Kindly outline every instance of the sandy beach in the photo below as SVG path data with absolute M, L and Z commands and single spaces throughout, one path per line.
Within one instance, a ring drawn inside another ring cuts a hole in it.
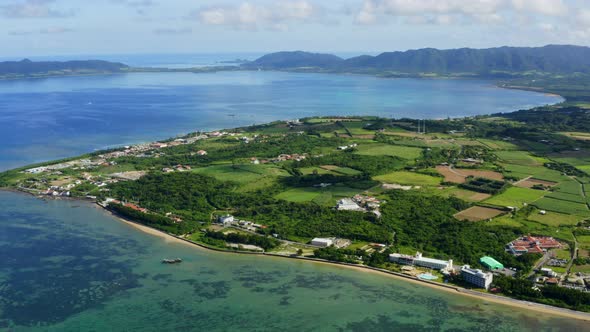
M 540 313 L 553 315 L 590 322 L 590 313 L 580 312 L 562 308 L 554 307 L 542 304 L 518 300 L 496 295 L 486 293 L 482 293 L 454 286 L 425 281 L 397 273 L 372 267 L 333 262 L 303 257 L 295 257 L 272 254 L 267 254 L 243 252 L 231 252 L 209 248 L 203 245 L 177 237 L 156 229 L 143 225 L 134 222 L 118 216 L 104 209 L 103 210 L 118 220 L 138 230 L 148 234 L 162 238 L 166 242 L 186 245 L 203 250 L 212 250 L 224 254 L 246 254 L 269 258 L 284 259 L 295 259 L 315 264 L 322 264 L 340 268 L 351 269 L 365 273 L 372 273 L 390 277 L 437 290 L 468 297 L 482 301 L 515 307 L 523 309 L 535 311 Z

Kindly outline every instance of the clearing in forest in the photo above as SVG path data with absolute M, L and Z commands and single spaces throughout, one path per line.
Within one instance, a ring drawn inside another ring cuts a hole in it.
M 495 217 L 504 213 L 504 211 L 497 209 L 486 207 L 478 206 L 474 206 L 460 212 L 454 215 L 455 218 L 459 220 L 480 221 L 490 219 Z

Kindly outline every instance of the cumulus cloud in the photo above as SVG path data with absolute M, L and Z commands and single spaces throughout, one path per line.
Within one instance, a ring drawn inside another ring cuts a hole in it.
M 551 16 L 562 16 L 568 13 L 568 8 L 565 3 L 561 0 L 511 0 L 512 4 L 515 9 L 521 12 L 534 14 L 535 13 Z
M 13 3 L 0 5 L 0 15 L 9 18 L 50 18 L 71 16 L 74 12 L 70 11 L 62 11 L 54 9 L 52 6 L 56 0 L 24 0 L 22 1 L 13 1 Z
M 268 5 L 255 4 L 250 2 L 243 2 L 234 6 L 229 5 L 204 7 L 196 11 L 194 15 L 201 23 L 209 25 L 217 25 L 230 26 L 237 29 L 242 29 L 255 30 L 260 28 L 269 29 L 284 30 L 288 28 L 289 23 L 298 22 L 318 22 L 319 18 L 323 15 L 323 8 L 307 0 L 287 0 Z
M 364 0 L 362 7 L 355 16 L 355 22 L 362 24 L 374 24 L 384 20 L 388 17 L 403 19 L 409 23 L 423 22 L 431 24 L 476 23 L 485 23 L 489 24 L 502 22 L 511 16 L 543 15 L 548 16 L 562 16 L 568 14 L 568 6 L 561 0 L 471 0 L 467 1 L 461 0 Z

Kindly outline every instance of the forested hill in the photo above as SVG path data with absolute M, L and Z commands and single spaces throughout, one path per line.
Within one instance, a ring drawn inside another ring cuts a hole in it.
M 117 63 L 98 60 L 72 61 L 60 62 L 48 61 L 36 62 L 26 59 L 19 61 L 14 61 L 0 62 L 0 76 L 8 77 L 13 76 L 17 77 L 26 76 L 46 75 L 95 73 L 100 72 L 109 73 L 120 72 L 130 67 L 121 63 Z
M 401 52 L 388 52 L 375 56 L 362 56 L 344 59 L 328 54 L 318 54 L 302 52 L 282 52 L 266 55 L 243 66 L 251 68 L 288 70 L 309 67 L 330 71 L 349 72 L 372 71 L 386 71 L 411 74 L 424 73 L 495 75 L 503 73 L 523 73 L 533 71 L 551 73 L 590 73 L 590 47 L 563 45 L 549 45 L 542 47 L 504 47 L 484 49 L 463 48 L 459 49 L 441 50 L 431 48 Z

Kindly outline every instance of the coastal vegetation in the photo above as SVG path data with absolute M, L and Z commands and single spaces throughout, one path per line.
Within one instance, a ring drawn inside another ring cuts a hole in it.
M 562 274 L 564 284 L 586 268 L 590 245 L 587 220 L 590 216 L 587 194 L 590 181 L 590 141 L 585 139 L 580 123 L 587 121 L 588 110 L 567 104 L 510 113 L 459 119 L 427 120 L 428 133 L 417 132 L 418 120 L 368 117 L 308 118 L 205 133 L 193 133 L 183 137 L 129 147 L 96 152 L 77 158 L 25 167 L 0 174 L 0 186 L 17 189 L 45 197 L 84 197 L 95 200 L 118 215 L 191 241 L 222 250 L 252 250 L 318 258 L 377 267 L 399 272 L 401 268 L 389 261 L 389 253 L 413 254 L 418 251 L 427 256 L 485 269 L 479 258 L 490 255 L 511 269 L 513 276 L 496 278 L 495 288 L 506 295 L 581 310 L 589 309 L 585 295 L 568 296 L 575 288 L 547 286 L 534 294 L 525 288 L 537 284 L 542 253 L 516 255 L 505 249 L 508 243 L 526 235 L 554 237 L 564 245 L 553 252 L 558 260 L 575 260 L 578 264 L 554 266 Z M 314 238 L 329 238 L 335 245 L 322 248 L 312 243 Z M 451 278 L 449 282 L 462 282 Z

